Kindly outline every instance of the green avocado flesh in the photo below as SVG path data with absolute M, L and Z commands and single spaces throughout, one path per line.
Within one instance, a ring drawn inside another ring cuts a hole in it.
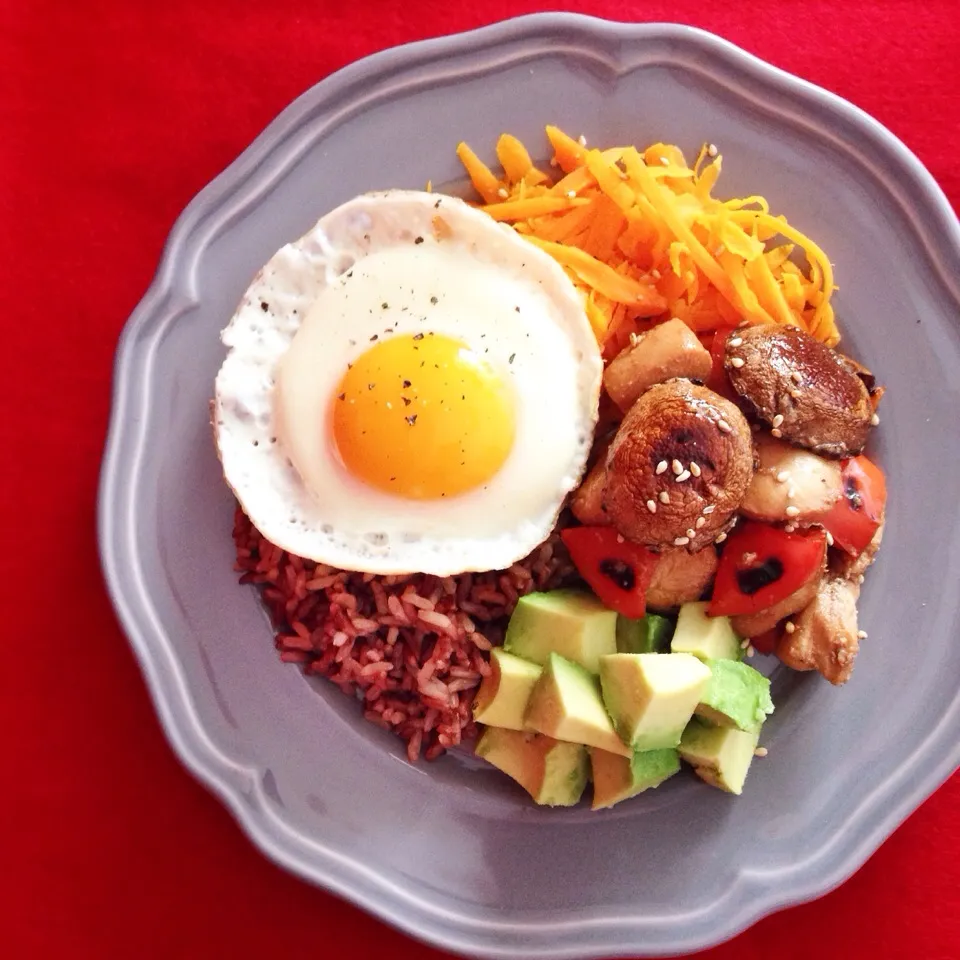
M 539 805 L 560 806 L 571 806 L 579 802 L 587 781 L 589 764 L 587 748 L 580 744 L 563 742 L 541 734 L 487 726 L 478 740 L 475 752 L 516 781 Z
M 684 732 L 679 748 L 681 758 L 692 765 L 696 774 L 707 783 L 720 789 L 737 795 L 741 794 L 746 777 L 754 756 L 759 737 L 759 731 L 747 732 L 731 727 L 708 726 L 694 719 Z
M 628 758 L 590 747 L 590 754 L 593 788 L 592 810 L 610 807 L 645 790 L 655 787 L 680 770 L 679 756 L 675 749 L 666 749 L 638 752 Z
M 633 619 L 618 615 L 616 630 L 616 645 L 618 653 L 664 653 L 669 651 L 673 625 L 671 620 L 658 614 L 648 613 L 643 618 Z
M 633 752 L 618 736 L 604 706 L 598 680 L 580 665 L 572 662 L 555 653 L 551 653 L 540 677 L 533 688 L 524 719 L 528 728 L 562 740 L 584 744 L 630 757 Z
M 681 606 L 670 648 L 673 652 L 682 652 L 691 654 L 701 659 L 725 659 L 738 660 L 742 657 L 741 639 L 734 631 L 728 617 L 711 617 L 707 615 L 707 602 L 689 602 Z
M 719 726 L 731 726 L 750 732 L 757 730 L 774 709 L 770 694 L 770 681 L 753 668 L 744 663 L 730 660 L 706 660 L 706 664 L 711 672 L 711 677 L 696 708 L 696 715 Z
M 523 719 L 531 691 L 543 671 L 540 666 L 508 653 L 501 648 L 494 648 L 491 652 L 491 674 L 482 681 L 473 704 L 473 715 L 475 720 L 484 724 L 514 730 L 525 730 Z
M 616 630 L 617 614 L 607 608 L 592 594 L 574 590 L 556 590 L 546 593 L 532 593 L 520 598 L 509 622 L 504 642 L 504 649 L 512 654 L 545 666 L 551 653 L 555 653 L 595 674 L 599 671 L 599 656 L 616 651 Z
M 613 654 L 601 658 L 600 677 L 603 699 L 621 739 L 638 751 L 675 747 L 692 715 L 711 676 L 709 668 L 694 656 L 684 653 L 665 654 Z

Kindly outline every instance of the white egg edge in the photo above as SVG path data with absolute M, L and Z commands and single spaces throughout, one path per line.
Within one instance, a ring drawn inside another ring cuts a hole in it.
M 453 196 L 393 189 L 361 195 L 328 212 L 303 236 L 280 249 L 255 276 L 220 338 L 229 350 L 216 379 L 219 384 L 235 353 L 234 342 L 263 323 L 263 302 L 269 305 L 273 329 L 286 338 L 278 348 L 266 373 L 272 376 L 277 362 L 318 293 L 362 257 L 377 248 L 373 238 L 355 230 L 356 219 L 368 216 L 371 209 L 382 215 L 381 201 L 388 198 L 403 215 L 404 231 L 411 237 L 433 231 L 433 218 L 441 215 L 455 233 L 461 225 L 468 231 L 498 231 L 498 242 L 515 249 L 533 280 L 551 288 L 551 298 L 565 319 L 567 336 L 584 353 L 577 384 L 591 402 L 586 422 L 592 432 L 597 421 L 603 366 L 600 352 L 578 291 L 561 266 L 548 254 L 528 242 L 507 225 L 497 223 L 480 210 Z M 585 443 L 571 472 L 572 483 L 548 512 L 524 524 L 522 531 L 484 541 L 447 539 L 438 553 L 435 541 L 405 544 L 403 558 L 377 554 L 375 546 L 359 567 L 357 554 L 327 542 L 325 550 L 317 550 L 315 536 L 324 520 L 318 519 L 316 524 L 279 529 L 269 522 L 269 541 L 285 551 L 335 568 L 380 575 L 422 573 L 440 576 L 504 569 L 533 552 L 553 531 L 567 495 L 582 478 L 591 444 Z M 246 496 L 238 483 L 230 481 L 230 454 L 223 445 L 219 427 L 223 418 L 218 388 L 211 406 L 214 436 L 226 482 L 255 527 L 264 534 L 255 496 Z M 315 262 L 323 268 L 296 274 L 302 285 L 295 291 L 277 291 L 268 279 L 276 268 L 285 273 L 284 263 L 290 258 Z M 329 235 L 347 235 L 358 241 L 352 254 L 330 244 Z M 298 512 L 309 515 L 312 496 L 309 503 L 300 498 Z M 461 559 L 465 550 L 470 561 Z

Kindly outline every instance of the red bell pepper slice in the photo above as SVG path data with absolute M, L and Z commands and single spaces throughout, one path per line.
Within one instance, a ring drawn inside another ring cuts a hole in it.
M 823 530 L 816 528 L 808 531 L 788 533 L 782 528 L 755 521 L 743 521 L 729 536 L 719 563 L 712 597 L 708 610 L 710 616 L 751 614 L 775 605 L 797 590 L 813 576 L 817 568 L 823 564 L 826 548 L 826 536 Z
M 825 529 L 829 531 L 837 545 L 854 557 L 858 556 L 871 541 L 882 520 L 886 499 L 886 484 L 883 472 L 866 457 L 862 455 L 842 461 L 842 479 L 844 495 L 820 520 Z
M 732 386 L 724 366 L 724 362 L 726 351 L 726 342 L 736 328 L 720 328 L 715 333 L 709 349 L 712 360 L 711 371 L 705 385 L 709 389 L 736 404 L 740 398 Z
M 579 526 L 565 528 L 560 535 L 578 571 L 605 606 L 627 617 L 638 618 L 645 614 L 645 596 L 659 556 L 641 545 L 628 541 L 611 526 Z

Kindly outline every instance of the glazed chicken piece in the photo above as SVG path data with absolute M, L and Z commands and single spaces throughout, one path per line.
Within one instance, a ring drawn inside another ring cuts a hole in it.
M 608 366 L 603 377 L 604 386 L 608 394 L 622 411 L 626 412 L 648 387 L 676 378 L 687 378 L 693 380 L 705 380 L 710 374 L 712 362 L 710 354 L 689 327 L 681 320 L 674 318 L 641 335 L 634 344 L 624 349 Z
M 781 661 L 798 671 L 816 670 L 834 685 L 841 685 L 849 679 L 859 647 L 856 603 L 860 590 L 858 583 L 839 578 L 830 578 L 823 581 L 814 600 L 788 622 L 786 631 L 777 643 L 776 653 Z
M 733 387 L 758 417 L 771 426 L 773 435 L 826 456 L 840 458 L 858 454 L 866 443 L 871 425 L 875 423 L 874 408 L 869 391 L 853 362 L 798 328 L 778 325 L 761 325 L 740 328 L 726 342 L 724 366 Z
M 693 552 L 709 544 L 728 527 L 742 501 L 753 474 L 753 451 L 750 427 L 737 407 L 712 391 L 682 378 L 650 387 L 626 413 L 609 451 L 603 505 L 608 517 L 625 538 L 653 547 L 682 546 Z
M 755 436 L 757 467 L 740 509 L 747 517 L 768 522 L 804 523 L 829 510 L 843 494 L 843 487 L 840 466 L 835 460 L 828 460 L 814 453 L 796 448 L 764 432 Z
M 868 545 L 857 557 L 853 557 L 841 551 L 831 560 L 830 569 L 832 574 L 857 583 L 861 583 L 866 570 L 874 561 L 879 550 L 884 532 L 885 520 L 881 517 L 880 523 L 873 537 Z
M 678 607 L 684 603 L 699 600 L 713 579 L 718 565 L 718 556 L 712 545 L 693 553 L 683 548 L 668 548 L 663 550 L 655 567 L 646 595 L 646 603 L 649 609 L 661 610 Z

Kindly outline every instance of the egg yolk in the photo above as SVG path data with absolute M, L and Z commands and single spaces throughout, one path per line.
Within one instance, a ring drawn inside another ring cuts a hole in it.
M 336 448 L 349 473 L 373 487 L 407 498 L 425 500 L 454 496 L 486 483 L 497 473 L 509 454 L 514 439 L 515 427 L 511 391 L 491 366 L 460 340 L 433 333 L 391 336 L 368 349 L 349 368 L 339 384 L 333 406 L 332 430 Z

